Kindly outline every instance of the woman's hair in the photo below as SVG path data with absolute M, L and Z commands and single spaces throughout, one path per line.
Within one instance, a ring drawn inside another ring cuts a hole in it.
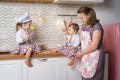
M 91 8 L 87 6 L 82 5 L 84 6 L 82 6 L 78 9 L 77 14 L 82 13 L 83 13 L 88 16 L 89 16 L 88 23 L 90 26 L 91 24 L 91 27 L 100 21 L 96 18 L 96 14 L 94 10 L 94 9 Z
M 72 27 L 75 32 L 76 30 L 76 34 L 79 30 L 79 25 L 77 23 L 73 23 L 68 27 Z

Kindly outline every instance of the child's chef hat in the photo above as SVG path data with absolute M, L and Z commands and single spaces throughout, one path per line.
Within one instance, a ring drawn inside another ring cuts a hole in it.
M 15 19 L 17 22 L 18 23 L 23 23 L 31 21 L 31 19 L 29 15 L 29 13 L 25 13 L 24 15 L 17 17 L 19 16 L 15 17 Z

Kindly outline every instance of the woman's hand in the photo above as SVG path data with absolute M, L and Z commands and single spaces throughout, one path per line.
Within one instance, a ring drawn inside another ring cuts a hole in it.
M 75 54 L 75 58 L 81 58 L 83 55 L 83 53 L 81 52 L 79 52 Z

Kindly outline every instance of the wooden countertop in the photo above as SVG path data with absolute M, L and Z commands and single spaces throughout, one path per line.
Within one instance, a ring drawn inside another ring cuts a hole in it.
M 44 50 L 40 53 L 38 54 L 34 54 L 33 53 L 32 58 L 37 58 L 50 57 L 56 57 L 65 56 L 63 54 L 57 53 L 52 53 L 48 50 Z M 25 55 L 18 55 L 20 54 L 16 55 L 11 55 L 8 53 L 4 53 L 6 54 L 0 54 L 0 60 L 4 60 L 13 59 L 21 59 L 25 58 Z
M 34 54 L 33 53 L 32 58 L 39 58 L 52 57 L 56 57 L 65 56 L 63 54 L 57 53 L 52 53 L 48 50 L 44 50 L 39 54 Z M 25 55 L 18 55 L 20 54 L 16 55 L 11 55 L 8 53 L 4 53 L 6 54 L 0 54 L 0 60 L 4 60 L 13 59 L 24 59 L 25 57 Z M 107 51 L 105 51 L 105 53 L 110 53 Z

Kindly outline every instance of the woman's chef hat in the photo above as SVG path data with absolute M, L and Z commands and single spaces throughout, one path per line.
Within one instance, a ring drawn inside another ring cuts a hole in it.
M 29 13 L 25 13 L 24 15 L 15 17 L 15 19 L 17 22 L 18 23 L 23 23 L 31 21 L 31 17 L 30 19 Z

